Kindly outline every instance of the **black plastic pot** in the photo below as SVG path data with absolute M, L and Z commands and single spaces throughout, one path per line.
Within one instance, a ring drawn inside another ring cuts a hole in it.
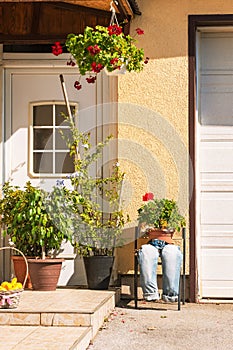
M 90 257 L 84 257 L 84 261 L 86 272 L 87 282 L 89 290 L 90 289 L 102 290 L 106 290 L 108 289 L 112 271 L 112 269 L 114 261 L 114 257 L 112 256 L 92 256 Z

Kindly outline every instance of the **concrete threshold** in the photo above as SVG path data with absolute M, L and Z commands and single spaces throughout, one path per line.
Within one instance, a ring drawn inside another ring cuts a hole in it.
M 204 299 L 199 299 L 198 302 L 200 304 L 233 304 L 233 299 L 222 299 L 206 298 L 207 299 L 203 298 Z

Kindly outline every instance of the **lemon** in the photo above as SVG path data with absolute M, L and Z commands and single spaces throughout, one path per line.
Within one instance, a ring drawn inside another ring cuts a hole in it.
M 17 283 L 17 278 L 16 277 L 12 279 L 11 282 L 12 286 L 15 286 Z
M 2 282 L 1 286 L 5 288 L 7 290 L 11 290 L 12 288 L 12 284 L 9 282 L 5 281 L 3 282 Z
M 22 289 L 23 287 L 21 283 L 19 282 L 18 281 L 14 287 L 14 289 Z

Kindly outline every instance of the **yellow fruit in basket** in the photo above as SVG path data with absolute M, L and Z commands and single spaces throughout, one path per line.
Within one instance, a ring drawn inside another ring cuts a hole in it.
M 16 277 L 12 279 L 11 282 L 12 286 L 14 287 L 17 283 L 17 278 Z
M 6 281 L 5 281 L 3 282 L 2 282 L 1 286 L 7 290 L 10 290 L 12 287 L 11 283 L 10 283 Z
M 13 278 L 11 282 L 7 282 L 7 281 L 2 282 L 1 286 L 0 287 L 0 292 L 1 290 L 3 291 L 7 291 L 19 289 L 23 289 L 22 283 L 18 282 L 17 283 L 17 278 Z
M 5 288 L 8 288 L 6 289 L 11 290 L 12 289 L 12 285 L 9 281 L 7 285 Z
M 0 286 L 0 291 L 6 291 L 8 290 L 4 287 Z
M 22 289 L 23 288 L 22 283 L 18 282 L 17 282 L 14 287 L 14 289 Z

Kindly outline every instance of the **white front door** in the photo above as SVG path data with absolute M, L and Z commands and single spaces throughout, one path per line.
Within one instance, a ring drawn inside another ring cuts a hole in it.
M 199 292 L 201 298 L 233 298 L 233 180 L 233 33 L 227 32 L 218 33 L 203 32 L 199 34 L 198 61 L 198 101 L 197 128 L 196 132 L 197 138 L 197 176 L 199 183 L 197 194 L 197 226 L 199 249 L 198 253 L 199 269 Z
M 55 156 L 49 155 L 42 166 L 44 174 L 38 173 L 38 167 L 34 162 L 33 157 L 37 158 L 40 153 L 40 139 L 38 147 L 30 137 L 30 129 L 32 118 L 33 106 L 60 104 L 64 104 L 64 98 L 59 76 L 63 74 L 69 101 L 78 105 L 79 126 L 82 130 L 90 131 L 94 142 L 100 141 L 103 136 L 103 130 L 101 126 L 105 117 L 102 106 L 103 101 L 108 102 L 109 95 L 107 86 L 109 79 L 100 75 L 97 80 L 96 84 L 89 84 L 85 81 L 85 77 L 82 77 L 82 89 L 77 91 L 74 87 L 74 82 L 80 78 L 76 68 L 66 66 L 66 61 L 62 61 L 51 59 L 51 54 L 49 60 L 44 55 L 40 55 L 40 59 L 33 57 L 33 59 L 17 59 L 10 55 L 5 54 L 5 60 L 3 60 L 5 96 L 4 107 L 5 111 L 4 116 L 5 140 L 4 153 L 5 165 L 3 171 L 3 182 L 8 181 L 15 185 L 23 187 L 28 179 L 34 185 L 49 189 L 56 184 L 56 179 L 61 178 L 61 174 L 56 174 L 57 164 L 61 158 L 61 142 L 58 146 L 58 152 L 54 151 Z M 65 244 L 62 256 L 66 259 L 60 279 L 59 284 L 62 285 L 71 284 L 69 285 L 85 284 L 85 278 L 83 264 L 79 259 L 74 260 L 73 248 L 69 244 Z M 48 121 L 42 118 L 43 122 L 39 122 L 39 126 L 37 131 L 47 128 L 49 134 Z M 55 165 L 51 166 L 52 157 L 58 162 Z M 64 175 L 65 182 L 69 182 Z M 106 88 L 107 92 L 103 93 Z M 43 146 L 43 139 L 41 143 Z

